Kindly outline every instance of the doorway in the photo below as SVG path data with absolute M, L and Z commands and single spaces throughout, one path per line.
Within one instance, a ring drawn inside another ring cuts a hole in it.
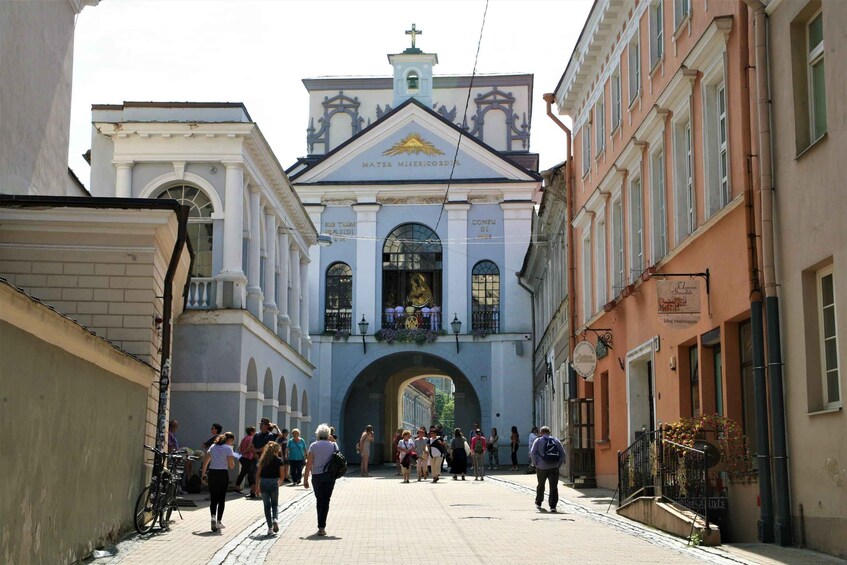
M 653 339 L 627 353 L 627 400 L 629 432 L 628 438 L 630 442 L 635 441 L 644 431 L 653 431 L 656 427 L 656 418 L 654 393 L 655 389 Z

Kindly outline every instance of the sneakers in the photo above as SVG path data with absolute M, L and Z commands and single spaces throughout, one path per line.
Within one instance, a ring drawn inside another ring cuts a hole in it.
M 542 511 L 543 509 L 543 507 L 539 504 L 534 505 L 536 506 L 537 510 Z
M 211 531 L 213 532 L 217 532 L 218 530 L 217 522 L 215 518 L 211 518 Z
M 218 529 L 222 529 L 221 530 L 225 528 L 225 526 L 222 522 L 218 521 L 217 524 Z
M 317 532 L 317 535 L 320 536 L 326 536 L 326 532 L 324 528 L 319 528 Z
M 277 533 L 279 530 L 278 522 L 275 519 L 273 522 L 272 529 L 273 533 Z
M 461 477 L 462 482 L 463 481 L 467 480 L 466 479 L 464 475 Z
M 268 536 L 272 536 L 274 535 L 274 531 L 273 528 L 269 527 L 267 533 Z
M 551 507 L 550 510 L 551 513 L 557 513 L 557 511 L 556 507 Z

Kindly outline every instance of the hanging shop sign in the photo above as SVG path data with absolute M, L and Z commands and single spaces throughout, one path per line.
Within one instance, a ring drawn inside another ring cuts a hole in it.
M 686 280 L 657 280 L 658 308 L 659 320 L 668 327 L 675 329 L 683 329 L 693 326 L 699 321 L 701 313 L 700 287 L 701 281 L 697 279 L 690 279 Z
M 597 360 L 597 353 L 593 344 L 588 341 L 581 341 L 575 346 L 573 354 L 573 368 L 582 378 L 589 379 L 593 376 L 596 368 Z

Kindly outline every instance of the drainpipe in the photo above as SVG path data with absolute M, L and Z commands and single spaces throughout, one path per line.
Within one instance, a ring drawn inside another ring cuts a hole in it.
M 555 97 L 553 93 L 547 93 L 542 96 L 546 103 L 546 113 L 566 134 L 566 176 L 565 180 L 566 208 L 566 235 L 568 274 L 567 278 L 568 296 L 568 317 L 569 333 L 568 358 L 571 359 L 576 338 L 575 334 L 576 324 L 575 299 L 574 301 L 575 287 L 574 282 L 575 274 L 572 219 L 573 215 L 573 199 L 572 195 L 573 185 L 572 131 L 552 112 L 552 107 Z
M 789 545 L 791 541 L 791 526 L 784 397 L 781 351 L 781 338 L 779 328 L 779 306 L 775 268 L 773 204 L 774 191 L 770 121 L 769 61 L 767 47 L 767 21 L 764 4 L 759 0 L 744 0 L 754 13 L 755 69 L 757 88 L 758 139 L 761 211 L 762 264 L 764 282 L 768 356 L 768 374 L 770 385 L 771 426 L 773 435 L 773 458 L 774 492 L 776 500 L 775 541 L 781 545 Z M 757 415 L 759 411 L 759 399 L 757 393 Z M 759 470 L 761 480 L 762 465 Z
M 532 345 L 531 362 L 532 366 L 531 371 L 532 379 L 534 384 L 535 373 L 536 341 L 536 320 L 535 309 L 536 295 L 533 289 L 525 284 L 523 280 L 523 275 L 526 273 L 522 272 L 516 273 L 518 284 L 530 294 L 531 302 Z M 537 417 L 535 405 L 534 386 L 533 387 L 532 410 L 532 422 L 535 422 Z

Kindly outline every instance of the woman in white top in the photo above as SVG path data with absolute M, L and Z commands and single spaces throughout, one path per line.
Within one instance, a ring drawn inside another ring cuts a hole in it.
M 229 431 L 216 438 L 214 443 L 207 452 L 202 468 L 202 477 L 207 478 L 211 500 L 210 508 L 211 518 L 211 530 L 215 532 L 224 527 L 221 522 L 224 511 L 226 494 L 229 481 L 229 470 L 234 468 L 235 460 L 232 446 L 235 440 L 235 435 Z
M 408 430 L 403 430 L 402 435 L 402 439 L 397 443 L 399 461 L 402 471 L 403 479 L 403 483 L 409 483 L 410 467 L 412 463 L 410 453 L 414 451 L 414 443 L 411 439 L 411 432 Z

